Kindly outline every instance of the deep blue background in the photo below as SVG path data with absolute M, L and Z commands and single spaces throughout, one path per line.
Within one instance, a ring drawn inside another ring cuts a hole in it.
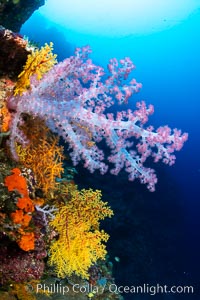
M 143 86 L 142 91 L 131 101 L 133 109 L 135 100 L 142 99 L 155 106 L 155 114 L 151 117 L 150 122 L 155 127 L 168 124 L 171 128 L 176 127 L 189 133 L 189 139 L 182 150 L 177 155 L 177 161 L 173 168 L 161 165 L 155 166 L 159 180 L 156 192 L 152 194 L 137 182 L 132 183 L 128 182 L 123 174 L 117 178 L 106 174 L 102 179 L 96 173 L 92 176 L 80 167 L 77 181 L 80 186 L 88 186 L 101 188 L 104 194 L 105 199 L 109 201 L 115 211 L 115 217 L 107 224 L 111 237 L 108 246 L 114 266 L 115 276 L 118 283 L 124 285 L 162 282 L 166 284 L 194 284 L 196 294 L 200 283 L 200 260 L 199 256 L 200 244 L 200 198 L 199 194 L 200 180 L 200 140 L 199 136 L 200 120 L 200 39 L 200 10 L 182 23 L 170 29 L 160 32 L 142 36 L 133 36 L 112 39 L 85 35 L 80 35 L 80 43 L 71 44 L 67 39 L 67 29 L 65 34 L 48 21 L 36 14 L 23 26 L 21 33 L 42 45 L 46 42 L 53 41 L 59 61 L 72 54 L 75 47 L 90 44 L 93 50 L 92 59 L 105 67 L 109 58 L 114 57 L 121 58 L 129 55 L 136 65 L 136 69 L 133 75 Z M 180 295 L 176 297 L 160 295 L 158 299 L 179 299 Z M 114 261 L 115 255 L 120 257 L 120 263 Z M 143 296 L 134 296 L 134 299 L 147 299 Z M 190 295 L 185 299 L 195 299 L 195 295 Z M 133 297 L 129 295 L 128 299 Z

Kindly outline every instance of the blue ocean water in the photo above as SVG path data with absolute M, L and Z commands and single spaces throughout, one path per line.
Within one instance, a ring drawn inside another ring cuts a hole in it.
M 146 283 L 152 284 L 183 285 L 193 285 L 195 294 L 187 295 L 159 295 L 157 299 L 200 299 L 200 229 L 200 197 L 199 193 L 200 181 L 200 137 L 199 133 L 200 123 L 200 79 L 199 75 L 200 65 L 200 9 L 183 21 L 168 29 L 143 35 L 132 35 L 121 37 L 107 37 L 84 34 L 61 28 L 38 13 L 34 14 L 22 28 L 21 32 L 40 45 L 52 41 L 59 60 L 63 59 L 73 54 L 74 48 L 89 44 L 93 49 L 92 58 L 95 63 L 101 65 L 105 68 L 111 57 L 122 58 L 127 55 L 132 59 L 136 66 L 133 76 L 144 85 L 139 94 L 135 95 L 130 105 L 134 110 L 134 102 L 138 100 L 145 100 L 148 104 L 152 103 L 155 108 L 155 113 L 150 119 L 149 123 L 156 127 L 167 124 L 172 128 L 176 127 L 189 134 L 189 138 L 183 149 L 177 153 L 176 165 L 170 167 L 160 164 L 153 166 L 156 170 L 159 180 L 155 192 L 151 193 L 137 182 L 129 183 L 124 175 L 115 177 L 108 174 L 102 177 L 97 174 L 92 175 L 79 166 L 77 180 L 79 186 L 100 188 L 115 212 L 115 217 L 106 223 L 110 236 L 108 247 L 110 257 L 114 265 L 114 275 L 118 285 L 127 286 Z M 149 295 L 136 295 L 124 294 L 125 299 L 149 299 Z M 69 38 L 72 34 L 74 34 L 74 42 Z M 120 261 L 116 262 L 114 257 L 119 257 Z

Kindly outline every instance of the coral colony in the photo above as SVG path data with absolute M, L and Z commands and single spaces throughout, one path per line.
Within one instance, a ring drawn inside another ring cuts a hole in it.
M 63 164 L 64 158 L 63 147 L 59 145 L 59 136 L 69 145 L 69 154 L 74 165 L 82 160 L 91 173 L 98 169 L 104 175 L 110 165 L 115 166 L 109 171 L 116 176 L 123 168 L 128 174 L 130 180 L 139 179 L 150 191 L 154 191 L 157 180 L 154 170 L 145 166 L 147 158 L 151 156 L 155 162 L 162 161 L 171 166 L 175 161 L 174 150 L 180 150 L 187 139 L 187 134 L 176 129 L 172 130 L 167 126 L 160 127 L 156 130 L 151 126 L 145 126 L 154 109 L 152 105 L 147 106 L 144 101 L 136 103 L 135 112 L 129 109 L 125 111 L 107 112 L 115 104 L 127 104 L 132 95 L 140 91 L 141 85 L 135 79 L 127 80 L 135 66 L 128 57 L 119 61 L 111 59 L 108 66 L 109 75 L 107 76 L 101 67 L 97 66 L 88 58 L 91 51 L 88 46 L 76 49 L 74 55 L 57 64 L 56 55 L 52 53 L 53 47 L 52 42 L 40 49 L 35 49 L 29 54 L 25 65 L 16 83 L 5 80 L 0 84 L 7 87 L 9 95 L 0 100 L 0 164 L 1 168 L 0 185 L 0 239 L 2 245 L 0 249 L 0 283 L 8 286 L 9 295 L 17 295 L 17 299 L 32 299 L 26 288 L 26 282 L 39 287 L 44 286 L 43 277 L 44 273 L 50 277 L 67 279 L 69 284 L 75 277 L 94 286 L 103 282 L 107 285 L 113 284 L 112 271 L 106 259 L 106 245 L 109 235 L 100 228 L 100 222 L 107 217 L 112 217 L 113 213 L 107 202 L 101 200 L 101 190 L 84 189 L 80 190 L 75 184 L 71 173 L 69 178 Z M 111 293 L 104 292 L 106 299 L 122 299 L 120 295 Z M 103 150 L 105 146 L 103 141 L 107 143 L 106 155 Z
M 93 64 L 89 58 L 90 47 L 76 48 L 75 55 L 54 66 L 42 78 L 36 59 L 37 73 L 32 75 L 28 72 L 30 65 L 25 68 L 26 76 L 21 76 L 24 88 L 30 84 L 30 88 L 22 93 L 21 85 L 15 87 L 15 95 L 9 99 L 9 108 L 14 111 L 10 129 L 10 145 L 13 158 L 18 159 L 15 147 L 16 143 L 26 146 L 29 142 L 20 128 L 23 123 L 23 113 L 45 120 L 47 126 L 67 142 L 71 150 L 70 155 L 75 166 L 81 159 L 85 162 L 84 166 L 92 172 L 98 168 L 103 175 L 108 169 L 107 161 L 115 166 L 110 173 L 117 175 L 121 169 L 125 169 L 131 181 L 138 177 L 141 183 L 147 184 L 149 190 L 154 192 L 157 179 L 154 170 L 143 165 L 148 157 L 152 156 L 155 162 L 162 161 L 167 164 L 172 165 L 175 161 L 174 150 L 180 150 L 187 139 L 187 134 L 176 129 L 172 131 L 168 126 L 160 127 L 155 131 L 152 126 L 145 127 L 144 125 L 154 110 L 152 105 L 147 106 L 144 101 L 136 103 L 136 110 L 119 111 L 115 114 L 106 113 L 106 109 L 112 106 L 116 100 L 119 104 L 128 102 L 129 98 L 141 88 L 141 84 L 134 79 L 127 83 L 128 76 L 135 67 L 129 57 L 121 60 L 112 59 L 108 65 L 109 75 L 106 79 L 102 68 Z M 110 150 L 110 155 L 106 158 L 103 151 L 98 147 L 101 140 L 105 140 Z

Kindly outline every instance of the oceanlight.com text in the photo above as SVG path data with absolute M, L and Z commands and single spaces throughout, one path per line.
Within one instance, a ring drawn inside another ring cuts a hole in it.
M 111 284 L 109 287 L 109 291 L 112 293 L 118 293 L 123 294 L 121 293 L 140 294 L 148 294 L 152 296 L 159 294 L 194 294 L 194 287 L 192 286 L 172 286 L 156 284 L 156 285 L 145 284 L 136 286 L 132 285 L 133 286 L 118 286 L 115 284 Z

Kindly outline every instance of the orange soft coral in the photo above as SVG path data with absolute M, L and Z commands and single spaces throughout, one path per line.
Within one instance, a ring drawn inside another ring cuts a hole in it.
M 9 130 L 10 123 L 11 119 L 11 115 L 6 106 L 5 104 L 5 102 L 1 108 L 0 106 L 0 132 L 8 132 Z
M 24 228 L 28 227 L 32 217 L 29 213 L 33 212 L 34 210 L 34 206 L 32 200 L 28 197 L 22 197 L 24 198 L 19 198 L 17 204 L 16 204 L 19 209 L 18 208 L 15 212 L 11 213 L 11 218 L 14 223 L 19 224 L 20 224 L 22 228 Z
M 21 173 L 20 169 L 16 168 L 12 169 L 13 174 L 6 177 L 5 180 L 5 186 L 7 186 L 9 192 L 10 191 L 18 191 L 22 197 L 18 199 L 16 206 L 19 208 L 14 212 L 10 214 L 11 219 L 14 224 L 18 224 L 21 226 L 18 228 L 18 232 L 20 235 L 20 237 L 17 242 L 20 248 L 25 251 L 33 250 L 34 248 L 34 233 L 32 232 L 25 232 L 26 229 L 30 230 L 29 227 L 30 222 L 32 218 L 31 214 L 34 210 L 34 205 L 31 199 L 29 198 L 27 185 L 26 180 L 21 174 Z
M 18 224 L 19 224 L 23 227 L 28 227 L 29 224 L 32 217 L 29 215 L 24 213 L 23 210 L 17 210 L 13 213 L 11 213 L 11 218 L 13 222 L 13 223 Z
M 21 209 L 25 209 L 23 210 L 28 213 L 29 212 L 33 212 L 34 210 L 34 206 L 32 200 L 28 197 L 22 197 L 24 198 L 19 198 L 17 203 L 17 207 Z
M 20 241 L 19 239 L 18 244 L 22 250 L 27 251 L 34 250 L 34 233 L 32 232 L 29 232 L 25 233 L 25 234 L 21 236 Z
M 13 174 L 6 177 L 5 180 L 5 186 L 7 186 L 9 192 L 10 191 L 15 191 L 15 190 L 19 192 L 22 196 L 27 197 L 28 195 L 28 190 L 26 180 L 21 174 L 21 173 L 20 169 L 16 168 L 15 168 L 10 171 L 13 173 Z

